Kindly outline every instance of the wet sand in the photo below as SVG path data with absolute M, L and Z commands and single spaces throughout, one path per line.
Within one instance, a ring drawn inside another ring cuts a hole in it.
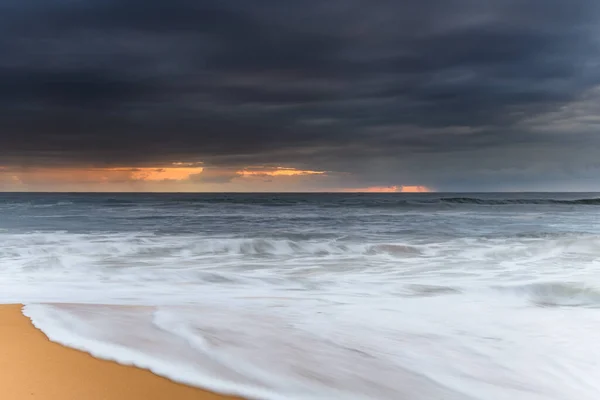
M 36 399 L 53 400 L 163 400 L 167 399 L 188 400 L 213 400 L 234 399 L 234 397 L 220 395 L 173 382 L 145 370 L 94 358 L 90 355 L 49 341 L 45 335 L 31 324 L 30 320 L 21 313 L 22 305 L 0 305 L 0 382 L 1 398 L 8 400 Z

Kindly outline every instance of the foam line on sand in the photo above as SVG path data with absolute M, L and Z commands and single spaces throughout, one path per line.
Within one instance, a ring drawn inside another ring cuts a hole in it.
M 29 319 L 22 314 L 22 305 L 0 305 L 0 378 L 1 398 L 8 400 L 37 399 L 52 400 L 109 400 L 162 400 L 166 399 L 189 400 L 221 400 L 234 398 L 213 393 L 173 382 L 153 374 L 149 371 L 94 358 L 90 355 L 49 341 L 43 333 L 34 327 Z

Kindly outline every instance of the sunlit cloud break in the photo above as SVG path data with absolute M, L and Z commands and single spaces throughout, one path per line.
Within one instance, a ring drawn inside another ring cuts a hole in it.
M 195 191 L 218 190 L 243 191 L 266 190 L 291 190 L 288 186 L 275 189 L 277 184 L 296 184 L 302 180 L 310 183 L 312 177 L 327 176 L 325 171 L 308 170 L 279 166 L 217 167 L 205 166 L 201 162 L 194 163 L 175 162 L 162 166 L 135 167 L 131 166 L 113 167 L 85 167 L 81 168 L 57 167 L 12 167 L 0 166 L 0 191 L 48 191 L 160 191 Z
M 204 169 L 203 167 L 175 167 L 171 168 L 138 168 L 120 169 L 118 168 L 110 170 L 117 172 L 131 172 L 131 180 L 156 181 L 166 181 L 170 180 L 177 181 L 182 181 L 190 179 L 191 176 L 202 173 Z
M 249 167 L 238 171 L 238 174 L 243 177 L 262 176 L 291 176 L 314 175 L 323 175 L 327 172 L 324 171 L 302 170 L 294 168 L 284 167 Z
M 372 193 L 422 193 L 433 192 L 434 190 L 426 186 L 420 185 L 396 185 L 392 186 L 374 186 L 362 188 L 351 188 L 343 189 L 342 192 Z

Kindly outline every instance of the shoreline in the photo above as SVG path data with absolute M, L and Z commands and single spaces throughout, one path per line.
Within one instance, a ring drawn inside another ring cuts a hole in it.
M 4 398 L 18 400 L 26 398 L 50 400 L 80 399 L 93 400 L 162 400 L 168 398 L 183 400 L 232 400 L 241 398 L 217 394 L 201 389 L 174 382 L 154 374 L 150 371 L 95 358 L 87 353 L 72 349 L 50 341 L 43 332 L 34 327 L 30 319 L 22 314 L 22 304 L 2 304 L 0 308 L 0 385 Z

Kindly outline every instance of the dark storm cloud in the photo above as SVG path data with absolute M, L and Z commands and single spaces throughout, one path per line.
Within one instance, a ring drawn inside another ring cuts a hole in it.
M 511 168 L 530 171 L 528 177 L 543 174 L 538 167 L 522 168 L 520 157 L 526 156 L 534 165 L 571 171 L 572 158 L 587 160 L 589 148 L 599 144 L 593 133 L 594 125 L 577 122 L 582 113 L 571 114 L 572 124 L 561 125 L 572 132 L 544 132 L 544 127 L 555 124 L 556 112 L 578 102 L 600 82 L 598 42 L 600 6 L 596 0 L 418 0 L 369 2 L 365 0 L 298 1 L 186 0 L 72 0 L 3 1 L 0 10 L 0 163 L 126 165 L 138 165 L 199 160 L 217 166 L 284 164 L 358 174 L 365 181 L 391 185 L 397 180 L 420 180 L 438 186 L 461 179 L 476 189 L 487 179 L 517 180 Z

